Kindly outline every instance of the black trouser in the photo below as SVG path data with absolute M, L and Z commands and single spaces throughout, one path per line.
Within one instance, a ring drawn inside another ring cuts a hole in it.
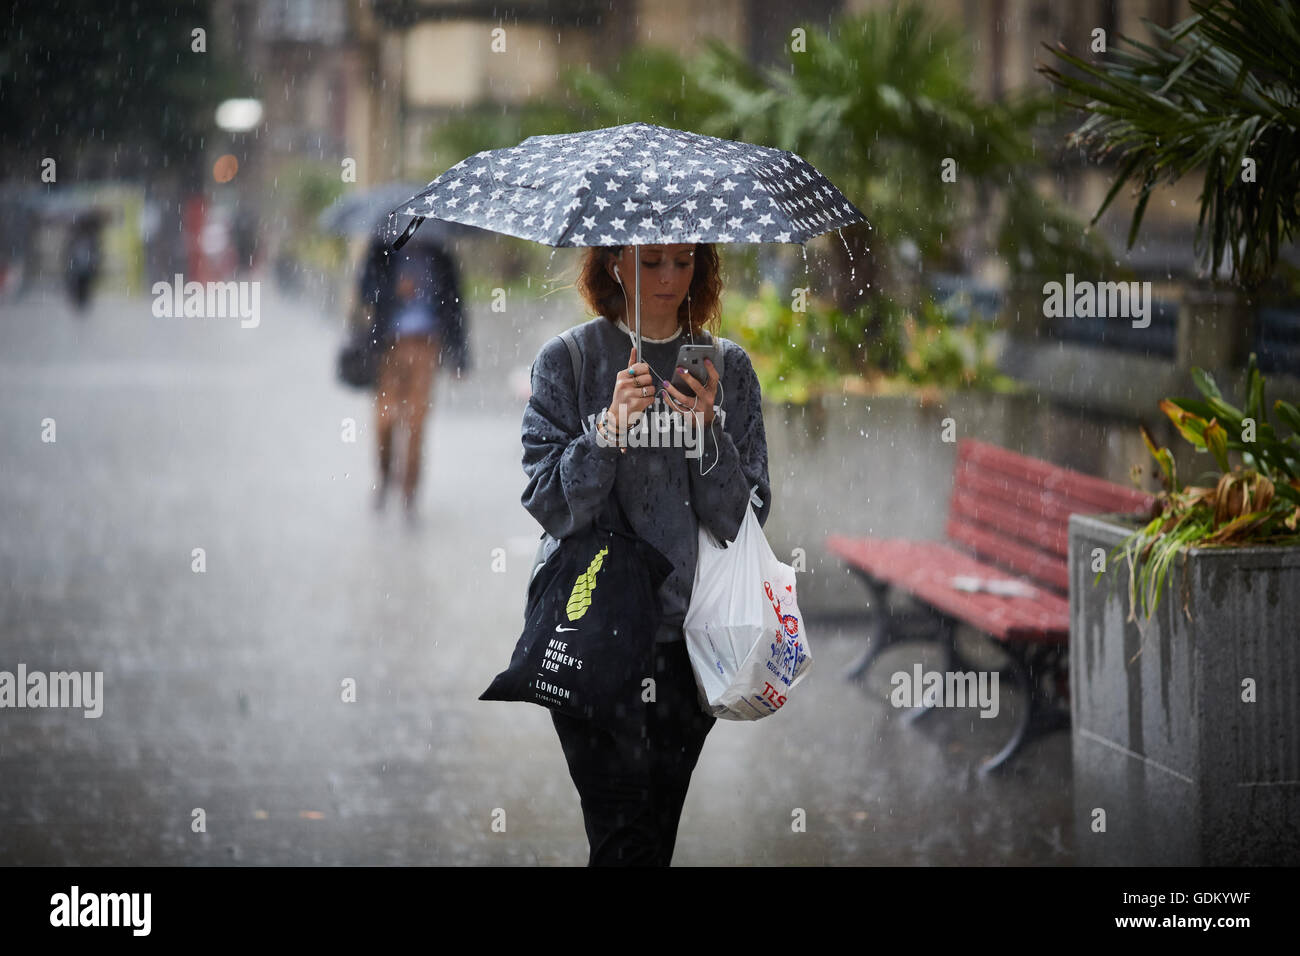
M 680 816 L 692 774 L 706 737 L 716 721 L 701 706 L 684 640 L 656 644 L 654 659 L 655 701 L 646 703 L 645 736 L 616 735 L 588 721 L 551 712 L 573 781 L 580 796 L 590 848 L 589 866 L 614 865 L 668 866 L 672 859 Z
M 78 272 L 69 274 L 68 283 L 70 295 L 77 310 L 84 311 L 87 307 L 93 282 L 95 277 L 92 273 Z

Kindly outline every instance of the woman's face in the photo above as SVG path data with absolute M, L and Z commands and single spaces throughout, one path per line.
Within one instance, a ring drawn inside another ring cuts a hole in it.
M 648 245 L 640 247 L 641 288 L 641 310 L 643 320 L 648 317 L 661 323 L 675 323 L 680 305 L 687 295 L 694 272 L 694 243 L 665 245 Z M 623 287 L 629 298 L 634 294 L 637 248 L 627 245 L 607 266 L 612 277 L 614 264 L 618 265 Z

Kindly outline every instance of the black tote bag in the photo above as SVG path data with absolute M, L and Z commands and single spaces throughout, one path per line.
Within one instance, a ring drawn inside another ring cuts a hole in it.
M 507 669 L 497 676 L 479 700 L 528 701 L 573 717 L 589 719 L 615 730 L 639 728 L 644 720 L 643 681 L 652 676 L 653 646 L 660 619 L 657 591 L 672 569 L 671 561 L 634 534 L 613 493 L 602 516 L 592 527 L 563 539 L 530 581 L 524 627 Z
M 362 332 L 351 336 L 340 349 L 336 368 L 338 377 L 341 382 L 355 388 L 372 389 L 377 385 L 380 360 L 379 350 L 373 346 L 368 333 Z
M 384 343 L 383 331 L 378 322 L 368 323 L 363 321 L 352 325 L 338 354 L 336 370 L 339 381 L 354 388 L 374 389 L 377 385 Z

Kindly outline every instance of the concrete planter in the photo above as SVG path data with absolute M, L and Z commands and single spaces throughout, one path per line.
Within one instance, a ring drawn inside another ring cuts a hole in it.
M 1132 529 L 1104 516 L 1074 515 L 1070 522 L 1070 655 L 1076 848 L 1080 865 L 1295 865 L 1300 862 L 1300 548 L 1193 549 L 1177 564 L 1151 621 L 1128 622 L 1127 566 L 1111 566 L 1095 587 L 1091 567 L 1095 547 L 1109 553 Z M 1096 810 L 1105 810 L 1105 832 L 1095 832 Z M 1244 701 L 1246 681 L 1254 681 L 1253 702 Z

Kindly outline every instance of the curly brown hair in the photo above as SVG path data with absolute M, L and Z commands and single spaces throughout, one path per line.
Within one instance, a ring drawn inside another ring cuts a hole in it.
M 694 255 L 694 270 L 688 292 L 678 311 L 678 322 L 683 329 L 687 328 L 689 316 L 690 333 L 697 333 L 706 329 L 717 335 L 721 314 L 721 295 L 723 286 L 720 259 L 713 243 L 696 243 Z M 630 325 L 632 320 L 624 315 L 624 290 L 606 268 L 607 263 L 619 257 L 626 246 L 598 246 L 589 248 L 582 262 L 577 288 L 593 314 L 604 316 L 612 323 L 622 317 Z

